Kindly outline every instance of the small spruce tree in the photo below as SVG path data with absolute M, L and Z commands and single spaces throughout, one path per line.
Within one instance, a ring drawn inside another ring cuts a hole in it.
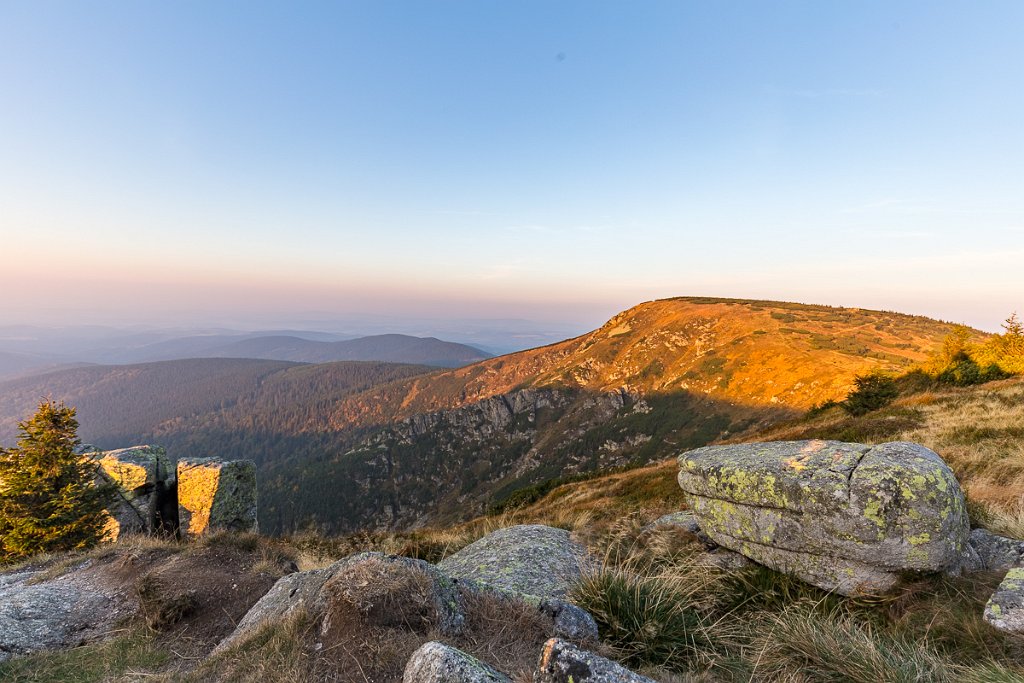
M 16 448 L 0 449 L 0 561 L 12 561 L 42 552 L 74 550 L 90 547 L 100 541 L 106 517 L 105 509 L 113 494 L 112 486 L 96 484 L 97 465 L 89 458 L 78 453 L 77 421 L 74 408 L 45 399 L 31 418 L 19 424 L 19 437 Z
M 851 415 L 859 416 L 884 407 L 893 402 L 899 396 L 899 389 L 895 380 L 891 377 L 878 373 L 870 374 L 854 378 L 855 388 L 840 405 Z

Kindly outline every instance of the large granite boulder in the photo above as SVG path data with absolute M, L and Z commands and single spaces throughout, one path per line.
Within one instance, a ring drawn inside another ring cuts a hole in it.
M 936 453 L 915 443 L 897 442 L 875 446 L 829 441 L 796 441 L 705 447 L 679 455 L 679 483 L 703 531 L 719 544 L 777 570 L 790 573 L 820 587 L 847 595 L 884 592 L 894 586 L 902 570 L 940 571 L 958 568 L 967 543 L 968 523 L 964 497 L 954 474 Z
M 177 461 L 177 493 L 179 525 L 183 535 L 194 536 L 218 530 L 257 532 L 257 491 L 255 462 L 247 460 L 220 460 L 209 458 L 195 458 Z
M 413 653 L 404 671 L 402 683 L 512 683 L 510 678 L 474 657 L 455 648 L 435 641 L 431 641 L 423 645 Z
M 322 635 L 344 636 L 369 629 L 395 629 L 420 633 L 435 631 L 447 636 L 461 634 L 465 621 L 463 601 L 455 582 L 433 565 L 422 560 L 367 551 L 349 558 L 323 583 L 320 600 L 323 607 Z
M 1024 633 L 1024 568 L 1014 568 L 1009 570 L 995 592 L 987 603 L 984 612 L 984 620 L 999 630 L 1019 634 Z
M 116 485 L 115 501 L 109 510 L 111 518 L 105 530 L 105 536 L 112 541 L 123 535 L 133 533 L 149 533 L 158 529 L 164 523 L 161 518 L 162 506 L 167 498 L 173 496 L 175 476 L 174 462 L 168 457 L 164 449 L 158 446 L 143 445 L 102 452 L 94 456 L 99 469 L 99 476 Z
M 637 674 L 612 661 L 559 639 L 553 637 L 544 646 L 537 671 L 534 676 L 535 683 L 657 683 L 652 679 Z

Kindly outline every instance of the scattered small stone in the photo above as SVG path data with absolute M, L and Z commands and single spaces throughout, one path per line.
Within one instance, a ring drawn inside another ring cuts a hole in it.
M 413 653 L 404 671 L 402 683 L 512 683 L 510 678 L 479 660 L 457 649 L 433 640 L 425 644 Z
M 701 533 L 701 529 L 700 525 L 691 511 L 680 511 L 665 515 L 652 522 L 644 527 L 642 531 L 648 531 L 660 527 L 675 527 L 692 534 L 697 535 Z
M 984 620 L 999 630 L 1014 633 L 1024 633 L 1024 568 L 1011 568 L 986 605 L 984 613 Z
M 725 548 L 716 548 L 716 549 L 701 553 L 695 557 L 698 564 L 724 570 L 736 570 L 745 568 L 755 564 L 749 559 L 740 553 L 729 550 Z
M 546 599 L 539 603 L 538 608 L 543 614 L 552 620 L 552 626 L 551 635 L 580 643 L 596 642 L 599 636 L 597 623 L 589 612 L 569 602 L 553 599 Z
M 534 676 L 534 683 L 657 683 L 652 679 L 639 675 L 612 661 L 559 639 L 552 637 L 544 646 L 537 671 Z

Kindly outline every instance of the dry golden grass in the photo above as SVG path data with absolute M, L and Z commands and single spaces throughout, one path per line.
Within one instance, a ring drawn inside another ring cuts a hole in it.
M 941 454 L 954 470 L 972 500 L 989 504 L 1004 512 L 1019 511 L 1024 495 L 1024 382 L 1015 379 L 951 393 L 919 408 L 925 414 L 922 427 L 901 433 L 899 439 L 921 443 Z

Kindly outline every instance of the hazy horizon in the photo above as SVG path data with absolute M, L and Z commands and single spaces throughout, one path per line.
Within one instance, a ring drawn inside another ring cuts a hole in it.
M 0 323 L 281 327 L 304 321 L 383 316 L 398 322 L 521 319 L 536 325 L 583 331 L 642 301 L 677 296 L 713 296 L 792 301 L 916 313 L 994 331 L 1012 311 L 1024 312 L 1024 64 L 1024 4 L 1006 1 L 970 5 L 858 3 L 664 3 L 308 3 L 299 11 L 286 4 L 7 3 L 0 12 Z

